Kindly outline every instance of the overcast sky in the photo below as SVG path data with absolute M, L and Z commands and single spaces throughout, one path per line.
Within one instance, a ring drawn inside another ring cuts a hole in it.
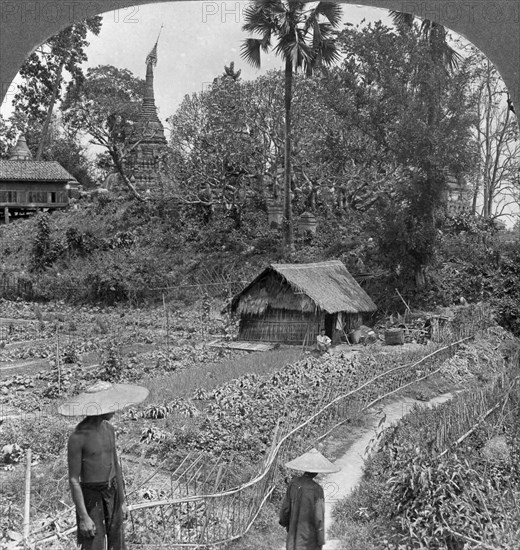
M 234 60 L 236 69 L 242 69 L 242 79 L 253 79 L 266 70 L 283 68 L 281 60 L 273 54 L 263 55 L 261 71 L 253 69 L 240 59 L 240 46 L 247 34 L 242 31 L 243 19 L 242 13 L 247 2 L 220 2 L 215 1 L 191 2 L 178 1 L 122 9 L 103 14 L 103 24 L 99 37 L 91 36 L 86 66 L 110 65 L 131 70 L 135 75 L 145 78 L 145 59 L 155 42 L 163 24 L 158 49 L 158 62 L 155 72 L 155 85 L 156 101 L 161 121 L 173 114 L 185 95 L 200 91 L 223 71 L 224 66 Z M 344 20 L 358 25 L 364 17 L 367 21 L 383 20 L 390 24 L 387 10 L 350 5 L 343 5 Z M 4 103 L 0 112 L 7 117 L 11 113 L 10 105 Z

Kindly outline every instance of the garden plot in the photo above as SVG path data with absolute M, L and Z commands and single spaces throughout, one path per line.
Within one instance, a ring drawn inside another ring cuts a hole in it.
M 148 361 L 142 360 L 147 352 L 122 358 L 116 346 L 110 347 L 101 369 L 90 372 L 78 363 L 61 362 L 38 379 L 44 387 L 27 388 L 22 399 L 7 400 L 10 407 L 18 402 L 20 409 L 32 400 L 32 411 L 40 409 L 41 413 L 15 423 L 9 419 L 0 425 L 1 439 L 9 444 L 17 444 L 24 450 L 30 446 L 41 462 L 41 481 L 35 494 L 36 521 L 40 521 L 38 495 L 46 495 L 45 483 L 52 483 L 52 495 L 66 473 L 59 465 L 65 454 L 64 445 L 73 425 L 56 416 L 54 409 L 59 400 L 78 391 L 101 376 L 114 380 L 138 380 L 151 389 L 148 401 L 116 418 L 114 422 L 121 452 L 125 459 L 125 473 L 130 491 L 142 484 L 144 471 L 159 470 L 158 478 L 162 483 L 143 484 L 142 490 L 160 498 L 168 477 L 191 454 L 207 453 L 233 467 L 227 467 L 226 486 L 236 486 L 249 480 L 258 469 L 272 445 L 276 430 L 286 433 L 338 396 L 358 392 L 355 402 L 335 405 L 324 415 L 319 414 L 314 425 L 291 438 L 290 451 L 295 453 L 307 446 L 317 433 L 327 432 L 337 419 L 336 415 L 352 415 L 360 403 L 370 403 L 394 388 L 416 382 L 424 372 L 439 372 L 448 359 L 466 344 L 459 344 L 453 349 L 437 344 L 425 346 L 401 346 L 391 353 L 383 354 L 376 349 L 367 348 L 355 354 L 337 354 L 320 357 L 301 353 L 301 349 L 281 349 L 259 354 L 205 348 L 197 318 L 191 326 L 185 318 L 178 332 L 181 339 L 169 349 L 149 352 Z M 2 482 L 11 507 L 20 515 L 20 498 L 16 483 L 22 475 L 23 467 L 19 462 Z M 58 513 L 71 504 L 68 489 L 64 490 L 46 505 L 52 513 Z M 85 333 L 100 339 L 106 336 L 86 326 Z M 117 323 L 124 311 L 106 313 Z M 161 318 L 158 312 L 151 312 L 150 322 Z M 487 347 L 496 346 L 492 334 Z M 139 489 L 135 494 L 136 499 L 145 498 Z M 387 379 L 377 378 L 381 372 L 388 373 Z M 235 362 L 228 353 L 238 353 Z M 134 500 L 132 505 L 141 506 L 142 502 Z M 421 361 L 420 372 L 414 365 Z M 148 521 L 153 523 L 153 516 L 147 515 Z M 300 358 L 290 356 L 296 351 Z
M 203 345 L 209 333 L 217 335 L 223 331 L 224 324 L 221 318 L 203 319 L 196 307 L 189 310 L 178 310 L 171 306 L 146 309 L 119 307 L 70 306 L 61 302 L 37 304 L 28 302 L 0 300 L 0 413 L 5 416 L 21 411 L 41 410 L 63 395 L 78 393 L 98 378 L 114 381 L 130 381 L 187 368 L 195 364 L 220 360 L 232 353 L 220 350 L 211 352 Z

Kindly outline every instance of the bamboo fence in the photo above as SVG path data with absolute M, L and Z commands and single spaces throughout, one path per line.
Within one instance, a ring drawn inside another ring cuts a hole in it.
M 444 361 L 455 353 L 457 348 L 469 338 L 465 338 L 438 348 L 429 354 L 407 364 L 401 365 L 365 380 L 360 380 L 356 388 L 345 392 L 345 387 L 330 386 L 323 391 L 321 398 L 305 420 L 296 418 L 291 422 L 278 423 L 269 452 L 261 464 L 258 473 L 249 481 L 233 487 L 232 465 L 223 461 L 221 457 L 212 457 L 206 453 L 189 455 L 169 477 L 169 491 L 164 491 L 164 498 L 145 500 L 129 505 L 130 519 L 127 531 L 127 539 L 129 548 L 192 548 L 208 548 L 220 546 L 245 536 L 280 480 L 283 471 L 280 466 L 293 454 L 295 448 L 309 448 L 340 424 L 354 418 L 362 412 L 395 393 L 441 371 Z M 29 543 L 38 548 L 52 548 L 53 542 L 74 532 L 75 525 L 56 534 L 44 536 L 41 529 L 30 534 Z

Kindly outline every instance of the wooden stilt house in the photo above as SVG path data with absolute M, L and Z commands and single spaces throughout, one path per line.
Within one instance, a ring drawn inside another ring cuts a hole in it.
M 298 264 L 272 264 L 256 277 L 249 285 L 233 298 L 230 305 L 231 311 L 240 316 L 239 340 L 278 342 L 283 343 L 313 345 L 322 327 L 334 343 L 339 343 L 346 332 L 361 325 L 366 316 L 378 308 L 340 261 L 329 261 L 320 263 Z
M 72 187 L 77 188 L 78 184 L 77 180 L 56 161 L 34 161 L 23 134 L 10 153 L 9 159 L 0 161 L 0 207 L 3 211 L 4 223 L 9 223 L 11 217 L 26 216 L 39 210 L 53 210 L 67 207 L 69 203 L 69 191 Z

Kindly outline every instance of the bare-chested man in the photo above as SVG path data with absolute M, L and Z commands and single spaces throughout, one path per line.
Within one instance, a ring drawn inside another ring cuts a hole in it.
M 139 386 L 99 382 L 84 393 L 63 404 L 59 409 L 59 413 L 69 416 L 85 415 L 86 417 L 77 425 L 68 442 L 68 459 L 69 481 L 77 518 L 77 541 L 81 550 L 125 550 L 123 527 L 123 520 L 126 514 L 126 506 L 124 502 L 124 486 L 116 450 L 115 431 L 109 420 L 114 416 L 114 411 L 146 399 L 148 390 Z
M 77 540 L 82 550 L 105 550 L 105 534 L 107 538 L 107 549 L 112 550 L 124 550 L 123 520 L 125 513 L 123 482 L 116 451 L 114 429 L 108 422 L 115 413 L 108 413 L 100 416 L 87 416 L 76 428 L 69 438 L 68 453 L 69 481 L 73 500 L 76 507 L 78 532 Z

